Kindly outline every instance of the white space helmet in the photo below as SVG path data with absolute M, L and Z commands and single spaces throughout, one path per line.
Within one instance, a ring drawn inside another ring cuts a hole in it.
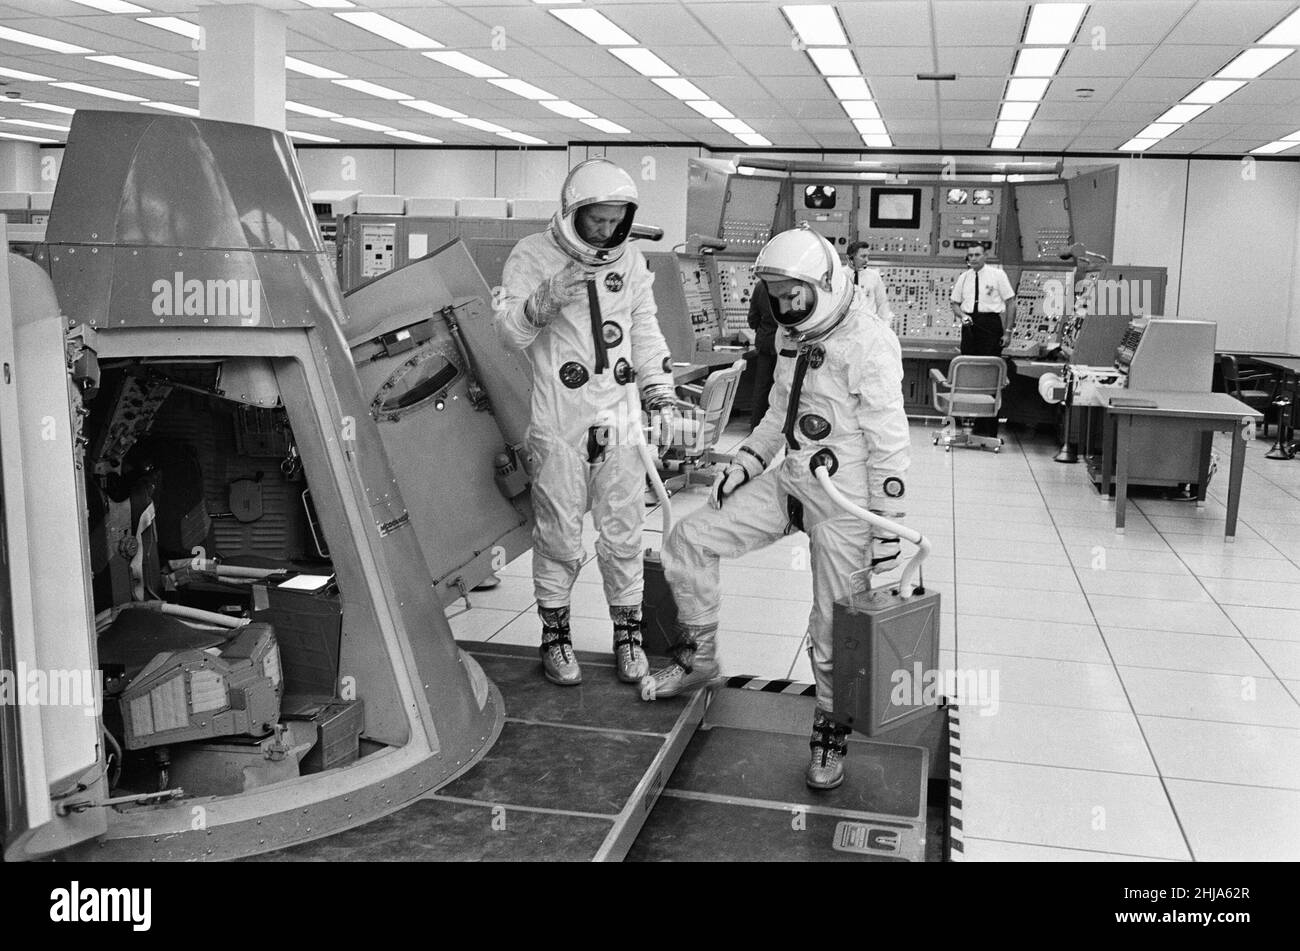
M 594 268 L 618 261 L 625 247 L 638 204 L 637 189 L 631 177 L 621 168 L 607 159 L 597 158 L 580 163 L 569 172 L 561 191 L 561 209 L 552 222 L 551 228 L 561 249 L 581 263 Z M 593 245 L 580 236 L 575 216 L 580 208 L 603 203 L 623 203 L 626 207 L 624 218 L 604 246 Z
M 785 279 L 800 281 L 805 287 L 803 305 L 782 312 L 781 301 L 771 299 L 772 312 L 778 324 L 805 339 L 825 333 L 837 325 L 847 312 L 852 299 L 853 287 L 848 270 L 825 238 L 809 228 L 806 223 L 797 228 L 783 232 L 773 237 L 760 252 L 755 263 L 755 276 L 764 282 L 764 290 L 768 291 L 767 282 Z

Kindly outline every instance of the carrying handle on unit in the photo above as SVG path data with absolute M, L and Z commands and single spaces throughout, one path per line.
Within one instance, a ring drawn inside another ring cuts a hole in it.
M 898 586 L 899 596 L 906 601 L 914 593 L 909 584 L 913 574 L 918 571 L 931 550 L 931 542 L 918 531 L 871 512 L 848 499 L 833 483 L 827 466 L 823 462 L 812 469 L 815 476 L 832 501 L 847 512 L 875 527 L 890 532 L 918 546 L 918 550 L 905 564 Z

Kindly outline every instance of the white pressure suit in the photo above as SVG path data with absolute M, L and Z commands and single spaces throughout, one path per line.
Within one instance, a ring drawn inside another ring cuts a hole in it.
M 813 475 L 812 459 L 831 453 L 830 474 L 840 491 L 857 504 L 894 518 L 902 517 L 903 477 L 909 465 L 909 429 L 903 407 L 901 349 L 889 325 L 849 303 L 853 291 L 837 262 L 826 267 L 827 281 L 815 312 L 800 324 L 777 332 L 778 361 L 767 414 L 735 454 L 746 479 L 736 491 L 718 498 L 720 508 L 700 508 L 676 524 L 665 543 L 662 561 L 676 601 L 681 625 L 703 631 L 719 623 L 719 558 L 735 558 L 799 529 L 809 534 L 814 601 L 807 629 L 819 710 L 832 711 L 831 623 L 834 602 L 850 593 L 850 574 L 873 562 L 871 528 L 835 505 Z M 898 539 L 877 539 L 875 562 L 896 560 Z M 803 277 L 797 269 L 773 271 L 771 263 L 765 276 Z M 764 277 L 764 256 L 777 257 L 766 247 L 755 269 Z M 769 247 L 786 238 L 797 231 L 780 234 Z M 816 245 L 803 238 L 806 255 Z M 784 448 L 785 459 L 768 468 Z
M 581 185 L 583 172 L 612 176 L 612 168 L 627 181 L 622 194 L 588 194 L 588 199 L 628 201 L 631 206 L 618 247 L 601 256 L 575 245 L 573 215 L 580 205 L 563 208 L 547 231 L 522 238 L 508 257 L 494 313 L 499 332 L 508 345 L 526 352 L 532 367 L 531 422 L 527 433 L 526 466 L 531 475 L 535 519 L 533 560 L 535 595 L 541 608 L 566 607 L 583 558 L 582 517 L 590 508 L 597 531 L 596 556 L 609 606 L 641 606 L 645 469 L 627 427 L 641 424 L 628 413 L 628 386 L 672 392 L 671 355 L 657 322 L 651 275 L 640 249 L 624 243 L 635 207 L 635 192 L 625 174 L 602 159 L 575 168 L 566 184 L 566 207 L 575 177 Z M 580 293 L 563 303 L 548 324 L 538 327 L 528 302 L 546 282 L 575 265 L 581 267 L 586 282 Z

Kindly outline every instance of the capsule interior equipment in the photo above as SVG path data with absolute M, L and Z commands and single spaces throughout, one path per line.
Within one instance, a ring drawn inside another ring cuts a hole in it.
M 806 752 L 812 698 L 791 685 L 738 677 L 726 688 L 646 705 L 614 678 L 610 655 L 580 655 L 591 673 L 581 688 L 558 690 L 541 679 L 535 648 L 455 642 L 444 611 L 529 546 L 532 517 L 520 456 L 530 393 L 524 360 L 500 347 L 490 321 L 490 292 L 462 242 L 454 242 L 343 295 L 322 245 L 289 139 L 268 129 L 180 117 L 79 111 L 74 118 L 45 243 L 30 261 L 10 253 L 0 271 L 0 350 L 13 354 L 0 379 L 0 468 L 6 560 L 0 573 L 0 664 L 6 670 L 89 672 L 96 688 L 77 702 L 0 705 L 4 858 L 331 860 L 361 858 L 661 860 L 698 857 L 918 860 L 948 851 L 948 709 L 935 707 L 885 736 L 854 740 L 856 771 L 829 797 L 804 790 L 796 764 Z

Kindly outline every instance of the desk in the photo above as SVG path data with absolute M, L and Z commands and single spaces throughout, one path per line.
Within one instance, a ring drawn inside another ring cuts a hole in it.
M 675 364 L 672 371 L 675 385 L 682 385 L 696 382 L 707 377 L 711 367 L 707 365 L 695 364 Z
M 1226 431 L 1232 433 L 1232 444 L 1225 538 L 1232 541 L 1235 534 L 1245 450 L 1245 430 L 1249 421 L 1263 417 L 1247 405 L 1224 393 L 1203 393 L 1117 389 L 1103 396 L 1103 404 L 1108 404 L 1111 395 L 1147 400 L 1156 404 L 1154 408 L 1104 405 L 1107 411 L 1102 470 L 1102 496 L 1109 496 L 1111 452 L 1114 452 L 1116 498 L 1116 532 L 1124 531 L 1133 419 L 1140 416 L 1158 419 L 1165 428 L 1201 433 L 1201 458 L 1197 501 L 1202 504 L 1206 497 L 1213 432 Z

